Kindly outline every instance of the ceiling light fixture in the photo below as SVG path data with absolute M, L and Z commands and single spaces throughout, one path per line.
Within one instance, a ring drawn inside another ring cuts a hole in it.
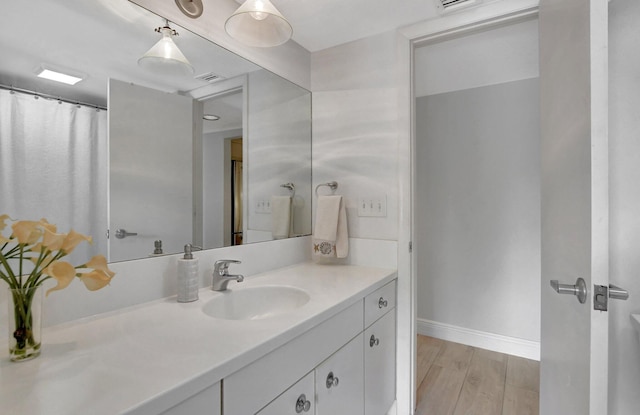
M 36 75 L 41 78 L 52 80 L 58 82 L 64 83 L 70 85 L 74 85 L 84 79 L 82 75 L 73 75 L 66 73 L 64 73 L 58 70 L 54 70 L 50 68 L 43 65 L 36 70 Z
M 204 114 L 203 117 L 204 120 L 211 121 L 216 121 L 220 119 L 220 117 L 216 115 L 212 114 Z
M 195 72 L 193 67 L 180 50 L 175 43 L 172 38 L 178 34 L 174 29 L 169 28 L 169 21 L 165 19 L 165 26 L 156 28 L 155 31 L 162 34 L 162 38 L 141 57 L 138 61 L 138 65 L 146 69 L 168 75 L 191 75 Z
M 225 29 L 228 34 L 235 39 L 249 46 L 262 47 L 271 47 L 283 44 L 291 38 L 293 30 L 290 24 L 275 7 L 269 0 L 247 0 L 225 21 Z

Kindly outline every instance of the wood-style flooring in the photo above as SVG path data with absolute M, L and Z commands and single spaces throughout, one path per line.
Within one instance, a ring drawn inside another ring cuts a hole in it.
M 539 362 L 433 338 L 419 335 L 417 345 L 417 400 L 416 415 L 539 415 Z

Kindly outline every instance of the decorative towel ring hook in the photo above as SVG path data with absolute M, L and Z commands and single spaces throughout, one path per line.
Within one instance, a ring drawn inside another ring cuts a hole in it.
M 337 188 L 338 188 L 338 184 L 336 181 L 332 181 L 330 182 L 319 184 L 316 186 L 315 191 L 316 196 L 318 196 L 318 188 L 322 186 L 326 186 L 330 188 L 331 190 L 331 194 L 334 194 Z
M 295 186 L 293 183 L 289 182 L 290 183 L 285 183 L 280 185 L 280 187 L 286 188 L 291 192 L 291 196 L 294 197 L 295 195 Z

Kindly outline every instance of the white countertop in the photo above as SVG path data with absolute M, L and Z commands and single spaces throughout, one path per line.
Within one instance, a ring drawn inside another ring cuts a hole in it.
M 6 415 L 30 415 L 115 414 L 122 413 L 151 414 L 167 409 L 284 344 L 359 300 L 396 277 L 395 270 L 355 266 L 301 264 L 247 277 L 242 284 L 230 283 L 229 290 L 236 290 L 263 285 L 287 285 L 305 290 L 311 296 L 308 303 L 292 312 L 268 319 L 239 321 L 215 319 L 203 313 L 201 308 L 211 297 L 223 295 L 206 288 L 201 290 L 199 302 L 179 303 L 172 297 L 45 329 L 43 335 L 42 354 L 34 360 L 19 363 L 9 362 L 6 344 L 0 348 L 0 413 Z

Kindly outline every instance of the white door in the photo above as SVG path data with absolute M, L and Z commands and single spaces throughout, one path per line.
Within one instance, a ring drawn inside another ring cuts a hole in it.
M 608 312 L 594 311 L 594 285 L 608 286 L 608 229 L 607 32 L 607 0 L 540 0 L 540 13 L 541 152 L 542 160 L 542 300 L 540 413 L 551 415 L 607 415 Z M 587 292 L 584 304 L 572 295 L 560 295 L 550 286 L 550 280 L 556 280 L 561 284 L 574 285 L 579 277 L 584 279 Z
M 193 243 L 192 229 L 193 193 L 193 100 L 189 97 L 172 94 L 111 79 L 109 83 L 109 150 L 110 154 L 109 213 L 109 259 L 113 262 L 146 257 L 154 252 L 154 242 L 161 239 L 164 253 L 180 253 L 186 243 Z M 119 229 L 135 235 L 124 236 Z

